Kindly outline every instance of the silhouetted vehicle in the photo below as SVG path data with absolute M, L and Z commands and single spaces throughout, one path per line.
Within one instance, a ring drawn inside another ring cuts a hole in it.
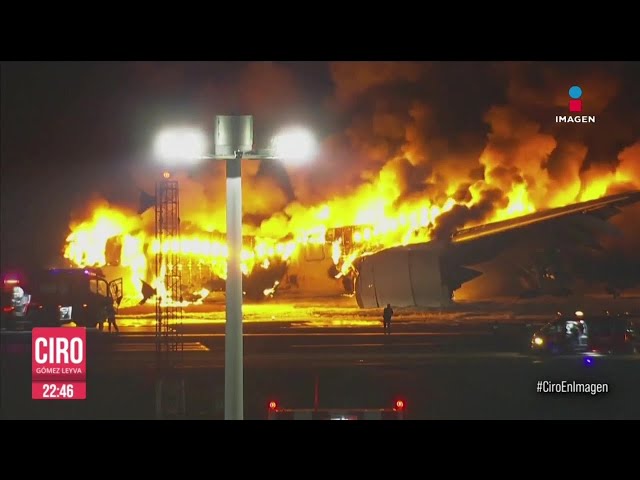
M 535 353 L 561 354 L 584 353 L 590 352 L 597 353 L 634 353 L 640 351 L 640 332 L 638 328 L 638 319 L 626 314 L 614 315 L 608 314 L 586 315 L 582 312 L 577 312 L 573 315 L 561 315 L 534 334 L 531 340 L 531 351 Z
M 13 329 L 15 325 L 13 312 L 14 308 L 12 304 L 12 292 L 8 291 L 3 288 L 1 292 L 1 298 L 0 296 L 1 304 L 2 308 L 0 312 L 0 325 L 5 328 Z
M 107 313 L 110 305 L 118 307 L 123 297 L 122 278 L 108 282 L 99 269 L 74 268 L 42 270 L 23 275 L 19 278 L 3 278 L 3 327 L 12 328 L 18 323 L 25 324 L 30 327 L 45 326 L 58 326 L 74 322 L 77 326 L 90 327 L 97 327 L 107 320 Z M 11 287 L 11 298 L 5 293 Z M 11 305 L 5 305 L 4 301 L 10 301 Z

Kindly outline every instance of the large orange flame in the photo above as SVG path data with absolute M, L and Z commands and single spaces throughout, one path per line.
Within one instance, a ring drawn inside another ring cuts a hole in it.
M 440 215 L 458 205 L 472 206 L 479 200 L 481 191 L 491 185 L 485 179 L 470 186 L 471 198 L 463 201 L 450 197 L 439 203 L 420 200 L 394 207 L 398 192 L 394 190 L 392 181 L 381 176 L 377 183 L 363 187 L 350 195 L 307 208 L 295 205 L 296 213 L 284 227 L 281 238 L 255 236 L 251 245 L 245 245 L 242 254 L 243 274 L 250 276 L 260 269 L 268 269 L 273 261 L 287 262 L 298 254 L 300 246 L 306 244 L 329 244 L 337 278 L 349 274 L 352 262 L 364 252 L 391 246 L 428 241 Z M 72 231 L 67 238 L 64 256 L 77 266 L 103 266 L 107 264 L 106 252 L 109 239 L 119 236 L 121 244 L 119 265 L 127 268 L 130 273 L 125 286 L 128 302 L 140 301 L 140 280 L 146 280 L 159 289 L 161 284 L 148 269 L 161 247 L 151 233 L 140 228 L 139 216 L 102 204 L 96 207 L 89 218 L 72 226 Z M 547 206 L 555 206 L 593 199 L 603 195 L 614 184 L 633 181 L 630 174 L 621 171 L 599 176 L 583 183 L 579 179 L 570 187 L 549 197 L 549 204 L 535 204 L 526 182 L 514 183 L 506 195 L 506 203 L 492 212 L 484 221 L 496 221 L 527 214 Z M 220 279 L 226 279 L 227 246 L 222 235 L 215 237 L 204 232 L 184 235 L 162 245 L 162 252 L 179 253 L 184 264 L 205 266 Z M 346 237 L 337 235 L 335 228 L 352 225 L 347 246 Z M 270 228 L 270 223 L 279 221 L 275 215 L 262 225 Z M 452 181 L 450 191 L 455 191 L 458 185 Z M 264 294 L 274 293 L 269 288 Z

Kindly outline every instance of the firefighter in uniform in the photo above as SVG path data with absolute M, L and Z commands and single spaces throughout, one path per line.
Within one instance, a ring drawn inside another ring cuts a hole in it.
M 390 304 L 389 305 L 388 303 L 383 312 L 383 317 L 384 333 L 388 335 L 390 334 L 391 324 L 392 317 L 394 312 L 393 311 Z
M 106 308 L 108 325 L 109 329 L 110 334 L 113 326 L 116 333 L 119 333 L 119 329 L 116 322 L 116 312 L 114 304 L 112 299 L 109 299 Z

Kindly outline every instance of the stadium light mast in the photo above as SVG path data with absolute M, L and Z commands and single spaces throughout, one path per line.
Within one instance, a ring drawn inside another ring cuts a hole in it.
M 284 130 L 273 138 L 269 147 L 262 150 L 253 150 L 253 117 L 249 115 L 230 116 L 218 115 L 215 122 L 214 143 L 214 154 L 207 154 L 208 146 L 206 134 L 194 128 L 171 128 L 158 133 L 154 146 L 155 154 L 164 161 L 186 164 L 207 160 L 224 160 L 226 164 L 226 231 L 228 255 L 227 260 L 225 344 L 225 420 L 240 420 L 244 419 L 243 348 L 243 314 L 242 250 L 243 246 L 242 225 L 242 184 L 241 179 L 242 159 L 273 159 L 293 164 L 307 161 L 315 155 L 317 146 L 314 136 L 306 129 L 295 127 Z

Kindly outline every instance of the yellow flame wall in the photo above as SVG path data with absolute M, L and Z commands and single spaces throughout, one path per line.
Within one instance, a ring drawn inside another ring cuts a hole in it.
M 246 214 L 244 233 L 258 239 L 242 253 L 244 271 L 247 275 L 277 259 L 286 262 L 302 244 L 331 242 L 332 256 L 344 275 L 354 257 L 363 250 L 424 241 L 436 236 L 444 225 L 455 228 L 516 217 L 542 209 L 593 199 L 615 190 L 640 188 L 640 147 L 637 115 L 628 116 L 628 101 L 614 103 L 621 86 L 613 65 L 538 65 L 532 62 L 480 66 L 474 63 L 338 62 L 328 65 L 334 89 L 329 100 L 338 121 L 346 121 L 346 128 L 324 139 L 319 157 L 313 164 L 288 170 L 290 189 L 272 175 L 261 173 L 261 162 L 243 161 L 243 207 Z M 177 249 L 188 258 L 203 260 L 221 278 L 226 277 L 225 241 L 212 240 L 207 232 L 225 230 L 224 164 L 214 162 L 200 167 L 198 177 L 177 173 L 181 194 L 181 217 L 185 226 L 180 244 L 162 248 Z M 64 255 L 76 265 L 99 265 L 105 263 L 105 242 L 114 235 L 124 235 L 121 263 L 130 267 L 134 278 L 149 278 L 154 253 L 160 246 L 154 245 L 148 216 L 145 222 L 136 214 L 101 204 L 86 218 L 72 224 Z M 209 91 L 217 102 L 242 96 L 247 110 L 271 113 L 283 110 L 288 98 L 299 100 L 300 92 L 290 71 L 283 65 L 250 64 L 237 83 L 239 96 Z M 567 87 L 577 82 L 585 91 L 585 113 L 599 116 L 596 124 L 555 125 L 554 116 L 567 114 Z M 352 237 L 352 246 L 327 234 L 333 228 L 362 224 L 363 228 Z M 610 137 L 616 146 L 624 145 L 622 152 L 599 153 L 592 145 Z M 155 180 L 146 164 L 135 181 L 149 192 Z M 473 77 L 474 89 L 455 89 L 452 84 Z M 480 85 L 490 85 L 502 94 L 484 97 Z

